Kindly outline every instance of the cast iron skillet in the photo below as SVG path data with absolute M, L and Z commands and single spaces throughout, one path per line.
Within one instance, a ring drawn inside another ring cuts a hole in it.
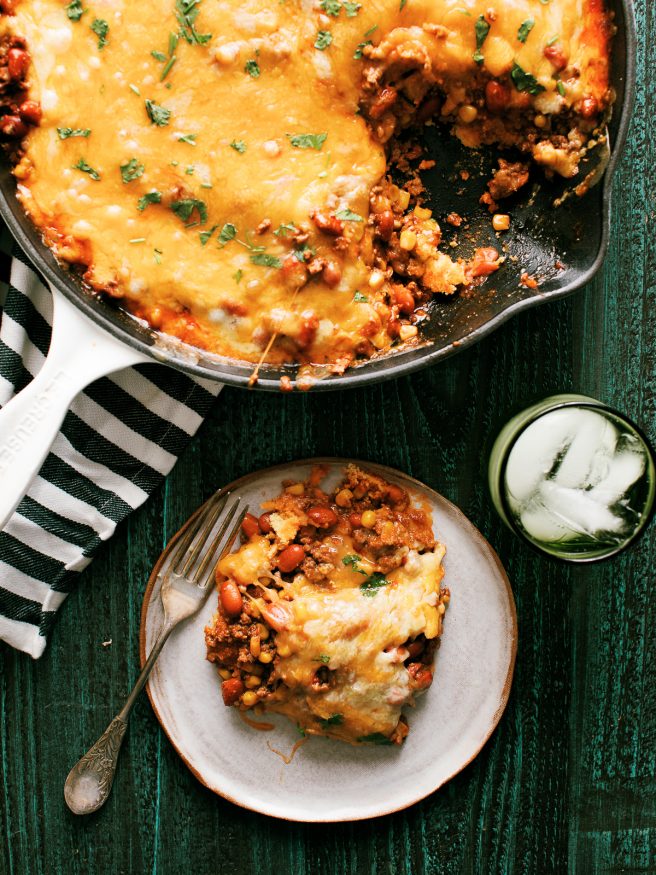
M 505 207 L 512 215 L 511 231 L 504 235 L 508 256 L 513 256 L 475 293 L 433 300 L 421 332 L 425 344 L 364 362 L 339 376 L 325 376 L 314 383 L 315 391 L 359 386 L 401 376 L 438 361 L 485 337 L 513 314 L 546 301 L 564 297 L 590 280 L 599 268 L 608 246 L 612 175 L 625 142 L 634 98 L 636 37 L 632 0 L 611 0 L 617 32 L 613 42 L 611 77 L 617 96 L 609 126 L 611 156 L 603 180 L 582 197 L 571 197 L 563 208 L 553 208 L 553 203 L 571 183 L 548 182 L 536 171 L 530 183 Z M 152 332 L 107 300 L 92 295 L 58 264 L 15 198 L 15 181 L 6 162 L 0 168 L 0 213 L 22 248 L 43 275 L 93 321 L 136 350 L 189 373 L 238 386 L 247 386 L 253 365 L 209 354 Z M 446 131 L 436 126 L 426 129 L 426 143 L 438 165 L 423 176 L 437 220 L 441 223 L 447 242 L 455 232 L 441 220 L 452 211 L 466 217 L 470 230 L 457 232 L 457 255 L 469 255 L 477 245 L 499 245 L 490 225 L 490 215 L 477 201 L 496 162 L 496 150 L 475 152 L 466 149 Z M 263 366 L 257 386 L 261 389 L 278 390 L 280 377 L 287 374 L 294 382 L 297 367 Z M 519 283 L 524 271 L 541 279 L 538 289 L 528 289 Z M 469 171 L 469 180 L 462 181 L 461 170 Z

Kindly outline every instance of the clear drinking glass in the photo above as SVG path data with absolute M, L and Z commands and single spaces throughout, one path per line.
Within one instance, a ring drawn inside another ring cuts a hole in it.
M 653 450 L 642 431 L 627 418 L 598 401 L 582 395 L 564 394 L 549 397 L 516 415 L 501 430 L 492 449 L 488 470 L 490 492 L 496 509 L 508 527 L 535 548 L 557 558 L 573 562 L 589 562 L 611 557 L 634 542 L 645 528 L 652 514 L 656 487 L 656 469 Z

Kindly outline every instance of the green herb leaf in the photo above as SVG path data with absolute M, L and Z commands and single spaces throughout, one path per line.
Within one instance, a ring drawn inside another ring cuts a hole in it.
M 90 26 L 92 31 L 99 37 L 98 45 L 98 49 L 102 50 L 108 42 L 107 38 L 109 31 L 109 26 L 108 22 L 102 19 L 95 19 Z
M 151 54 L 153 58 L 158 61 L 164 63 L 167 59 L 167 58 L 165 54 L 161 52 L 157 51 L 152 51 Z
M 363 595 L 367 597 L 374 597 L 379 589 L 389 584 L 389 582 L 385 576 L 380 572 L 375 572 L 360 585 L 360 589 Z
M 351 570 L 362 575 L 367 576 L 367 572 L 364 571 L 360 568 L 358 563 L 361 561 L 361 557 L 355 554 L 345 555 L 342 559 L 342 563 L 346 566 L 351 568 Z M 359 292 L 356 292 L 356 299 Z
M 339 220 L 345 221 L 362 222 L 364 221 L 363 217 L 347 208 L 338 211 L 335 215 Z
M 361 8 L 361 4 L 355 2 L 351 2 L 351 0 L 344 0 L 343 4 L 342 4 L 347 16 L 347 17 L 351 18 L 355 17 Z
M 241 154 L 245 153 L 247 147 L 246 143 L 242 140 L 234 140 L 230 143 L 230 147 Z
M 196 140 L 197 134 L 185 134 L 187 135 L 182 135 L 177 138 L 178 142 L 184 143 L 189 145 L 196 146 Z
M 558 79 L 556 87 L 558 92 L 562 97 L 566 97 L 566 89 L 562 81 Z
M 88 138 L 91 133 L 90 129 L 57 128 L 57 132 L 61 141 L 72 137 L 81 137 Z
M 212 38 L 212 34 L 199 34 L 195 28 L 195 23 L 199 13 L 199 5 L 202 0 L 176 0 L 176 17 L 180 27 L 179 36 L 184 39 L 190 44 L 204 45 Z
M 219 225 L 215 225 L 210 229 L 199 233 L 200 241 L 202 246 L 205 246 L 214 233 L 217 229 Z
M 381 733 L 374 733 L 367 735 L 358 737 L 356 741 L 363 743 L 369 743 L 384 746 L 393 745 L 393 742 L 386 736 Z
M 87 10 L 82 7 L 81 0 L 72 0 L 65 8 L 68 17 L 71 21 L 78 22 Z
M 77 169 L 88 174 L 94 181 L 100 181 L 101 177 L 99 173 L 84 160 L 85 159 L 80 158 L 77 164 L 73 166 L 73 169 Z
M 282 263 L 281 259 L 274 255 L 264 252 L 259 252 L 250 256 L 250 259 L 253 264 L 267 267 L 280 268 L 282 267 Z
M 320 6 L 323 11 L 328 15 L 334 17 L 338 17 L 340 13 L 342 6 L 340 0 L 321 0 Z
M 243 271 L 240 269 L 238 269 L 232 278 L 234 279 L 238 285 L 243 277 Z
M 225 223 L 222 228 L 218 238 L 218 242 L 222 247 L 235 238 L 237 233 L 237 229 L 235 225 L 231 223 Z
M 332 43 L 333 39 L 331 32 L 323 30 L 319 30 L 314 43 L 314 47 L 319 50 L 323 51 Z
M 547 47 L 550 47 L 557 43 L 560 37 L 559 34 L 555 34 L 546 44 Z
M 364 294 L 359 291 L 356 291 L 353 299 L 354 301 L 359 303 L 364 302 L 368 302 L 368 297 Z
M 299 733 L 302 737 L 306 737 L 306 733 L 305 729 L 298 724 L 297 725 L 297 729 Z
M 162 199 L 162 195 L 160 191 L 155 190 L 148 193 L 139 199 L 137 206 L 138 210 L 143 212 L 148 205 L 161 203 Z
M 478 18 L 474 26 L 476 39 L 476 50 L 473 55 L 473 58 L 477 64 L 482 64 L 484 59 L 480 50 L 482 47 L 487 37 L 491 27 L 482 14 Z
M 148 116 L 153 124 L 162 127 L 168 125 L 171 117 L 171 110 L 154 102 L 149 99 L 145 99 L 145 105 Z
M 320 723 L 321 727 L 325 729 L 333 726 L 337 726 L 342 724 L 344 719 L 342 713 L 337 713 L 332 715 L 328 718 L 318 718 Z
M 308 133 L 307 134 L 287 135 L 289 138 L 292 146 L 296 148 L 321 150 L 322 147 L 327 137 L 327 133 L 314 134 Z
M 187 224 L 196 210 L 200 220 L 200 224 L 206 224 L 208 213 L 206 204 L 201 200 L 193 198 L 184 198 L 171 203 L 170 208 L 181 220 Z
M 161 256 L 163 255 L 163 251 L 159 249 L 155 248 L 154 251 L 154 260 L 157 265 L 161 264 L 162 260 Z
M 326 665 L 329 664 L 331 656 L 324 654 L 320 654 L 316 659 L 316 661 L 318 661 Z
M 132 158 L 127 164 L 120 165 L 120 169 L 123 183 L 126 184 L 139 178 L 143 175 L 145 168 L 143 164 L 140 164 L 136 158 Z
M 523 92 L 527 92 L 532 95 L 537 95 L 546 89 L 539 84 L 533 75 L 525 71 L 515 62 L 510 74 L 513 82 L 518 91 Z
M 518 31 L 517 37 L 520 42 L 525 43 L 531 30 L 532 30 L 536 22 L 532 19 L 526 19 L 521 25 Z
M 367 46 L 372 44 L 372 40 L 366 40 L 366 41 L 359 43 L 354 53 L 353 57 L 356 59 L 361 59 L 363 55 L 363 49 Z
M 275 236 L 281 237 L 285 237 L 296 232 L 296 226 L 292 223 L 282 223 L 276 231 L 273 232 Z
M 253 78 L 257 78 L 261 75 L 261 71 L 258 62 L 254 59 L 249 59 L 246 63 L 244 68 L 245 72 L 249 74 Z
M 402 11 L 405 6 L 407 2 L 407 0 L 400 0 L 399 11 Z

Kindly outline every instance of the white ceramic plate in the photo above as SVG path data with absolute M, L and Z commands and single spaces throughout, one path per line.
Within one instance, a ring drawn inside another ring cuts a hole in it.
M 432 686 L 408 714 L 410 733 L 402 747 L 354 746 L 323 738 L 312 738 L 302 745 L 288 766 L 267 745 L 287 754 L 300 738 L 294 725 L 281 715 L 259 718 L 276 724 L 273 732 L 254 731 L 241 720 L 236 710 L 223 706 L 217 669 L 205 659 L 204 628 L 218 604 L 214 592 L 199 614 L 174 632 L 164 649 L 148 684 L 149 697 L 162 727 L 187 766 L 211 790 L 243 807 L 284 819 L 309 822 L 347 821 L 374 817 L 400 810 L 429 795 L 460 771 L 477 755 L 497 724 L 506 705 L 513 674 L 517 637 L 516 610 L 508 580 L 498 557 L 480 533 L 455 506 L 429 488 L 399 472 L 373 464 L 358 463 L 428 501 L 433 513 L 434 532 L 447 547 L 444 584 L 452 591 Z M 249 475 L 226 487 L 246 497 L 254 514 L 262 501 L 278 494 L 283 478 L 305 480 L 313 463 L 330 464 L 329 483 L 336 482 L 347 460 L 325 459 L 292 463 Z M 156 567 L 146 590 L 141 623 L 141 659 L 143 664 L 163 621 Z

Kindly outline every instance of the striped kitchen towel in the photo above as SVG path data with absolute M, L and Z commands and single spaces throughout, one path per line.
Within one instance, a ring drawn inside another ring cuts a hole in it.
M 38 476 L 0 536 L 0 639 L 36 658 L 42 654 L 57 610 L 102 543 L 111 537 L 117 524 L 145 501 L 173 467 L 181 451 L 199 427 L 221 388 L 219 384 L 187 376 L 157 363 L 131 367 L 95 382 L 76 398 Z M 0 232 L 0 277 L 10 282 L 0 282 L 0 408 L 39 371 L 48 349 L 52 311 L 52 297 L 4 228 Z

